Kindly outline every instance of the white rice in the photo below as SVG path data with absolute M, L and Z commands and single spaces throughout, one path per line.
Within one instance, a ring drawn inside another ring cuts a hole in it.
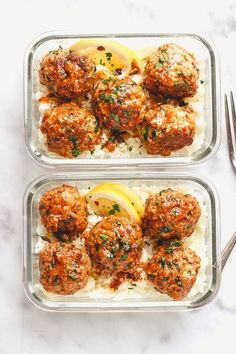
M 201 151 L 204 147 L 206 135 L 206 123 L 204 115 L 204 101 L 205 91 L 204 84 L 201 84 L 201 80 L 205 82 L 205 65 L 204 61 L 198 61 L 199 75 L 198 90 L 195 96 L 184 100 L 193 111 L 193 116 L 196 121 L 196 131 L 193 143 L 189 146 L 187 146 L 182 149 L 172 153 L 171 156 L 191 156 Z M 90 158 L 94 159 L 111 158 L 138 157 L 149 157 L 155 155 L 149 155 L 139 138 L 130 137 L 126 142 L 118 144 L 118 145 L 113 152 L 110 152 L 105 149 L 101 149 L 101 144 L 97 146 L 92 154 L 88 151 L 81 153 L 76 159 Z M 38 75 L 36 76 L 35 95 L 35 99 L 39 112 L 39 123 L 40 125 L 44 113 L 54 105 L 48 103 L 38 102 L 39 99 L 47 94 L 45 87 L 40 84 Z M 49 157 L 59 159 L 65 158 L 53 152 L 49 152 L 45 143 L 45 137 L 37 127 L 37 132 L 36 136 L 38 149 Z M 90 107 L 90 102 L 86 102 L 82 105 L 85 109 L 88 104 Z M 136 81 L 140 81 L 140 77 L 138 80 L 135 74 Z M 105 140 L 101 142 L 104 144 Z M 148 50 L 150 54 L 150 48 Z
M 118 290 L 114 290 L 109 287 L 111 277 L 102 275 L 96 280 L 90 276 L 86 285 L 82 290 L 71 296 L 76 299 L 110 299 L 114 300 L 133 299 L 154 298 L 156 301 L 167 300 L 171 299 L 166 295 L 159 293 L 146 279 L 145 272 L 141 272 L 142 280 L 131 283 L 126 281 L 121 284 Z M 191 187 L 178 186 L 175 190 L 195 196 L 199 202 L 201 209 L 201 216 L 198 222 L 195 230 L 191 237 L 183 239 L 183 242 L 196 252 L 201 257 L 201 266 L 195 283 L 191 291 L 185 299 L 188 300 L 201 295 L 205 293 L 208 285 L 208 277 L 209 259 L 207 253 L 207 221 L 208 217 L 206 204 L 203 196 L 201 192 Z M 155 193 L 167 188 L 167 186 L 147 186 L 143 184 L 137 187 L 128 186 L 142 200 L 143 204 L 150 194 Z M 89 223 L 88 228 L 90 228 L 103 218 L 96 215 L 90 210 L 88 219 Z M 152 253 L 152 247 L 144 244 L 142 255 L 142 261 L 146 262 Z M 39 236 L 35 248 L 35 254 L 39 253 L 48 244 Z M 39 283 L 38 288 L 52 301 L 62 297 L 60 296 L 46 292 Z M 39 219 L 37 230 L 38 235 L 44 235 L 46 231 Z M 80 193 L 83 195 L 87 193 L 89 189 L 79 189 Z M 75 245 L 82 242 L 83 244 L 83 240 L 79 239 L 73 242 Z M 37 281 L 38 282 L 39 276 L 39 272 L 37 268 Z

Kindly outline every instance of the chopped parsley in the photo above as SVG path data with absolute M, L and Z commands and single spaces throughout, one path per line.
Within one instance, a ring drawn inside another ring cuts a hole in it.
M 111 113 L 111 117 L 118 123 L 120 123 L 120 119 L 119 115 L 115 113 Z
M 170 278 L 168 277 L 162 277 L 163 282 L 164 281 L 166 281 Z
M 149 128 L 145 127 L 143 129 L 143 136 L 144 140 L 147 140 L 148 136 L 148 129 Z
M 105 64 L 102 60 L 101 58 L 99 64 L 105 66 Z
M 107 52 L 105 53 L 107 61 L 111 61 L 112 55 L 112 53 L 111 52 Z
M 200 84 L 203 84 L 204 82 L 204 80 L 200 80 Z
M 95 120 L 95 124 L 94 131 L 96 134 L 99 130 L 99 123 L 97 118 Z
M 170 242 L 170 244 L 165 248 L 165 252 L 168 253 L 173 253 L 175 248 L 181 246 L 182 244 L 182 242 L 180 241 L 174 241 Z
M 111 211 L 110 209 L 108 213 L 109 215 L 113 215 L 117 212 L 120 212 L 121 210 L 119 205 L 117 204 L 113 204 L 112 207 Z
M 105 84 L 110 83 L 108 82 L 112 81 L 112 80 L 111 76 L 110 78 L 102 80 L 102 83 Z
M 100 99 L 105 103 L 110 103 L 114 101 L 115 99 L 115 95 L 111 95 L 111 94 L 106 96 L 104 92 L 103 93 L 99 95 L 99 99 Z
M 77 280 L 77 276 L 75 272 L 71 272 L 68 276 L 71 280 L 76 281 Z
M 129 115 L 130 117 L 130 113 L 129 110 L 125 109 L 123 111 L 124 115 L 128 117 Z
M 157 137 L 157 129 L 155 128 L 153 128 L 152 132 L 152 136 L 155 140 Z
M 106 241 L 107 241 L 108 237 L 106 234 L 101 234 L 100 236 L 103 242 Z
M 174 208 L 171 210 L 171 214 L 175 216 L 181 215 L 180 214 L 180 209 L 178 208 Z
M 175 279 L 176 284 L 180 287 L 182 288 L 183 286 L 182 281 L 178 275 Z
M 123 253 L 120 257 L 120 260 L 125 261 L 127 259 L 128 255 L 126 252 L 124 255 Z
M 73 147 L 72 148 L 72 154 L 75 158 L 76 157 L 80 154 L 80 152 L 78 148 L 77 137 L 72 135 L 72 136 L 69 137 L 69 139 L 72 143 Z
M 160 228 L 160 231 L 166 233 L 168 233 L 172 231 L 172 228 L 168 226 L 164 226 Z
M 159 263 L 164 270 L 165 264 L 165 258 L 164 257 L 160 257 L 159 262 Z

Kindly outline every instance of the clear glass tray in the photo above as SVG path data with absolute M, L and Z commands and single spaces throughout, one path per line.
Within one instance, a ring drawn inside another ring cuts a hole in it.
M 132 174 L 120 172 L 118 177 L 116 171 L 109 171 L 109 176 L 107 173 L 91 172 L 82 171 L 78 174 L 74 173 L 62 173 L 40 177 L 33 181 L 28 187 L 25 193 L 23 210 L 24 230 L 24 262 L 23 275 L 26 294 L 33 303 L 44 310 L 59 311 L 163 311 L 192 310 L 200 308 L 210 302 L 216 294 L 219 287 L 221 271 L 220 246 L 220 227 L 219 206 L 218 197 L 214 187 L 202 178 L 191 175 L 176 173 L 156 173 L 148 174 L 138 171 Z M 150 296 L 140 296 L 136 297 L 132 295 L 118 299 L 99 298 L 95 299 L 90 297 L 89 294 L 81 296 L 64 296 L 52 295 L 45 292 L 39 282 L 38 257 L 35 247 L 38 241 L 37 228 L 39 218 L 38 205 L 39 200 L 42 194 L 53 187 L 64 183 L 69 184 L 76 185 L 80 188 L 92 187 L 97 184 L 103 183 L 109 181 L 113 181 L 127 185 L 132 188 L 140 186 L 143 188 L 150 186 L 154 187 L 184 189 L 193 191 L 198 197 L 202 204 L 202 212 L 205 222 L 204 232 L 201 234 L 204 241 L 206 263 L 203 262 L 204 285 L 200 290 L 180 301 L 175 301 L 166 296 L 160 298 L 158 291 Z
M 218 147 L 220 138 L 219 120 L 220 114 L 220 96 L 219 67 L 216 53 L 212 46 L 204 39 L 196 35 L 190 34 L 155 34 L 89 35 L 85 35 L 61 33 L 53 33 L 51 34 L 45 34 L 35 40 L 27 51 L 25 58 L 24 76 L 25 96 L 25 140 L 27 149 L 35 161 L 42 165 L 49 167 L 76 168 L 88 167 L 121 166 L 125 167 L 141 165 L 162 167 L 167 166 L 190 165 L 202 162 L 214 154 Z M 139 50 L 144 48 L 157 47 L 162 44 L 171 42 L 182 45 L 186 49 L 195 53 L 197 57 L 204 65 L 204 77 L 203 118 L 205 122 L 204 138 L 200 147 L 192 152 L 179 151 L 168 157 L 155 156 L 151 155 L 124 155 L 119 157 L 109 156 L 99 158 L 97 157 L 84 157 L 80 156 L 75 159 L 68 159 L 48 153 L 46 149 L 42 147 L 39 136 L 40 113 L 38 108 L 37 93 L 39 87 L 38 70 L 40 61 L 45 54 L 49 51 L 59 47 L 68 47 L 83 38 L 99 38 L 110 39 L 122 43 L 135 50 Z

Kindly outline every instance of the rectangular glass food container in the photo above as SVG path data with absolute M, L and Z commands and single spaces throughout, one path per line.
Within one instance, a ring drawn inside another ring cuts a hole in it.
M 219 71 L 218 61 L 215 49 L 203 38 L 197 35 L 191 34 L 120 34 L 98 35 L 89 35 L 53 33 L 42 35 L 33 42 L 27 51 L 25 56 L 24 77 L 25 115 L 25 139 L 27 150 L 36 162 L 47 167 L 55 167 L 70 168 L 94 166 L 98 167 L 111 166 L 135 166 L 139 165 L 164 167 L 162 166 L 191 165 L 202 162 L 214 154 L 219 145 L 220 135 L 219 123 L 220 111 L 220 94 Z M 94 39 L 102 38 L 120 42 L 135 50 L 143 47 L 147 48 L 152 46 L 157 47 L 164 43 L 176 43 L 193 52 L 204 62 L 204 107 L 205 135 L 201 147 L 191 153 L 175 153 L 171 156 L 165 157 L 150 155 L 138 155 L 115 157 L 99 157 L 68 159 L 57 156 L 53 156 L 42 148 L 38 134 L 40 121 L 39 119 L 40 115 L 37 102 L 38 70 L 40 61 L 47 52 L 61 46 L 66 48 L 78 41 L 85 38 Z
M 169 311 L 194 310 L 202 307 L 211 301 L 217 293 L 220 282 L 221 269 L 220 246 L 220 217 L 218 197 L 215 188 L 204 179 L 189 174 L 156 172 L 151 174 L 138 171 L 132 174 L 123 172 L 118 177 L 116 172 L 103 173 L 82 171 L 78 174 L 74 173 L 61 173 L 39 177 L 30 184 L 25 192 L 23 209 L 24 231 L 24 246 L 23 277 L 25 290 L 28 297 L 33 303 L 42 309 L 52 311 L 88 312 L 111 311 Z M 101 298 L 96 300 L 89 298 L 89 296 L 80 297 L 72 296 L 51 296 L 46 294 L 39 283 L 38 258 L 35 248 L 38 239 L 37 232 L 37 224 L 39 216 L 38 207 L 38 203 L 41 196 L 44 192 L 56 186 L 64 183 L 69 184 L 76 185 L 80 188 L 85 188 L 110 181 L 118 183 L 122 183 L 130 187 L 139 186 L 150 186 L 180 188 L 188 188 L 195 191 L 201 197 L 204 202 L 204 207 L 206 224 L 204 238 L 205 236 L 206 253 L 207 265 L 205 265 L 205 283 L 204 287 L 192 296 L 179 301 L 170 300 L 170 298 L 158 299 L 153 294 L 151 297 L 129 298 L 118 300 Z

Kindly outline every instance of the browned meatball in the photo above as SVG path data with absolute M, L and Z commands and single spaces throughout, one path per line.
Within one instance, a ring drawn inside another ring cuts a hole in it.
M 79 54 L 70 50 L 59 49 L 50 52 L 42 59 L 40 66 L 39 75 L 41 84 L 47 86 L 48 90 L 60 96 L 68 98 L 74 98 L 81 94 L 85 94 L 93 90 L 95 65 L 88 56 Z
M 105 127 L 116 130 L 124 131 L 129 130 L 133 131 L 140 122 L 141 122 L 146 105 L 146 97 L 141 87 L 129 78 L 120 79 L 111 78 L 99 81 L 95 89 L 94 98 L 94 107 L 95 113 Z
M 162 238 L 165 239 L 169 239 L 175 237 L 181 239 L 185 237 L 189 237 L 193 232 L 201 214 L 200 206 L 196 198 L 188 194 L 184 194 L 180 192 L 168 189 L 156 194 L 152 194 L 146 201 L 145 206 L 145 210 L 143 220 L 143 229 L 146 236 L 152 237 L 158 239 Z
M 84 231 L 87 226 L 87 205 L 85 200 L 80 194 L 77 188 L 69 185 L 64 185 L 56 187 L 50 190 L 43 194 L 40 200 L 39 205 L 39 210 L 41 218 L 42 223 L 46 228 L 48 232 L 55 233 L 59 239 L 65 239 L 76 236 L 80 233 Z
M 77 247 L 72 244 L 65 244 L 57 242 L 49 244 L 46 248 L 39 253 L 40 282 L 46 291 L 58 294 L 65 295 L 73 294 L 84 287 L 88 279 L 88 276 L 91 270 L 91 263 L 88 255 L 84 247 Z
M 46 143 L 48 150 L 56 153 L 62 156 L 70 158 L 76 157 L 81 153 L 85 151 L 93 151 L 96 145 L 100 143 L 101 133 L 96 117 L 85 109 L 79 107 L 73 102 L 60 105 L 47 111 L 44 115 L 40 129 L 42 133 L 46 135 Z
M 113 274 L 120 272 L 131 272 L 136 269 L 137 263 L 140 259 L 142 250 L 142 232 L 140 226 L 134 222 L 131 221 L 126 218 L 111 216 L 104 219 L 95 225 L 89 232 L 85 234 L 85 243 L 89 254 L 92 260 L 93 266 L 98 273 L 103 272 Z
M 187 296 L 196 280 L 200 265 L 201 259 L 196 253 L 180 241 L 173 240 L 160 246 L 154 253 L 147 263 L 144 268 L 148 279 L 159 292 L 169 295 L 171 297 L 175 300 L 180 300 Z
M 185 49 L 175 44 L 164 44 L 148 58 L 146 63 L 144 83 L 145 87 L 155 94 L 165 96 L 176 97 L 181 98 L 193 96 L 197 91 L 199 74 L 196 61 L 193 55 L 185 50 Z
M 196 124 L 194 119 L 191 115 L 192 111 L 184 107 L 174 106 L 167 104 L 153 104 L 151 108 L 146 113 L 142 123 L 141 138 L 146 149 L 149 154 L 167 156 L 174 152 L 192 144 L 195 133 Z

